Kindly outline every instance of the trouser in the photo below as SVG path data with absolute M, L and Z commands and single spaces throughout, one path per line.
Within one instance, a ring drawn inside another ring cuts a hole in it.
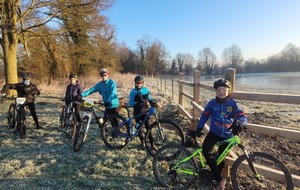
M 138 133 L 141 142 L 142 144 L 146 142 L 143 141 L 145 141 L 144 136 L 145 135 L 143 131 L 144 130 L 140 130 L 139 135 Z M 145 119 L 147 115 L 142 115 L 142 116 L 135 118 L 136 123 L 142 123 L 144 119 Z M 150 143 L 153 147 L 154 143 L 153 136 L 151 132 L 150 131 L 149 138 Z M 149 117 L 145 122 L 145 127 L 147 131 L 149 128 Z M 134 112 L 134 116 L 138 115 L 141 113 L 137 112 Z
M 27 105 L 29 109 L 33 119 L 35 123 L 35 126 L 38 127 L 39 125 L 38 118 L 36 113 L 35 106 L 34 102 L 29 102 L 31 103 L 27 103 Z
M 119 114 L 119 107 L 115 107 L 117 108 L 109 108 L 111 109 L 106 108 L 106 111 L 107 115 Z M 116 118 L 115 118 L 111 120 L 111 122 L 113 126 L 113 127 L 117 127 L 118 126 L 118 122 Z
M 218 167 L 216 160 L 216 156 L 214 155 L 213 154 L 213 148 L 218 141 L 221 141 L 225 139 L 219 137 L 213 133 L 209 132 L 205 139 L 204 138 L 203 147 L 203 154 L 206 160 L 207 164 L 210 168 L 215 177 L 216 182 L 217 181 L 221 181 L 222 179 L 221 173 L 224 167 L 224 161 L 221 162 Z M 220 146 L 219 145 L 218 151 L 219 156 L 226 148 L 228 144 L 227 143 Z
M 74 109 L 75 107 L 75 113 L 76 119 L 79 124 L 81 123 L 80 110 L 80 104 L 79 103 L 75 103 L 76 104 L 73 104 Z

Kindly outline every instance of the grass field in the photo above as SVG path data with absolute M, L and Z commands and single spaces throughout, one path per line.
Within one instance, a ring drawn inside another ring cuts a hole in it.
M 155 179 L 152 173 L 152 158 L 147 154 L 145 150 L 139 150 L 140 144 L 138 137 L 124 148 L 120 150 L 111 150 L 106 147 L 99 136 L 99 131 L 97 125 L 93 124 L 86 142 L 81 150 L 75 153 L 72 149 L 72 141 L 67 139 L 64 133 L 59 127 L 59 116 L 63 102 L 60 100 L 64 93 L 65 87 L 61 87 L 61 81 L 50 87 L 44 84 L 40 84 L 43 94 L 36 99 L 36 107 L 40 123 L 44 129 L 40 130 L 36 130 L 31 116 L 27 114 L 27 138 L 23 140 L 12 134 L 12 130 L 7 130 L 7 122 L 6 117 L 9 104 L 13 102 L 8 100 L 1 103 L 0 121 L 0 189 L 10 189 L 14 190 L 25 189 L 36 190 L 51 189 L 73 190 L 82 189 L 162 189 Z M 300 142 L 296 141 L 288 141 L 288 139 L 274 138 L 253 134 L 249 134 L 243 138 L 247 144 L 253 145 L 255 149 L 282 156 L 280 158 L 295 174 L 300 175 L 299 167 L 300 161 L 299 151 L 300 149 Z M 153 97 L 165 106 L 160 112 L 161 117 L 175 120 L 183 128 L 187 128 L 191 125 L 187 120 L 177 115 L 175 104 L 169 104 L 170 97 L 164 96 L 162 98 L 161 93 L 154 88 L 152 91 Z M 117 82 L 119 94 L 128 100 L 128 96 L 133 84 L 119 77 Z M 212 189 L 212 186 L 197 186 L 196 184 L 195 189 Z M 133 76 L 128 75 L 124 76 L 129 80 L 133 80 Z M 86 83 L 86 88 L 94 84 L 94 82 Z M 91 97 L 98 98 L 98 94 Z M 227 189 L 231 189 L 229 184 Z

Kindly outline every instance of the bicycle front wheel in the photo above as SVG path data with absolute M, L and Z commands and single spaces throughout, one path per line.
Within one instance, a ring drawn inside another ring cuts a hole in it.
M 87 131 L 86 131 L 88 123 L 89 118 L 87 115 L 83 117 L 81 123 L 81 127 L 78 126 L 76 129 L 75 135 L 74 136 L 74 140 L 73 149 L 75 152 L 79 151 L 82 147 L 85 141 L 86 141 L 87 135 Z
M 187 189 L 191 187 L 194 183 L 195 179 L 197 175 L 196 170 L 197 172 L 196 164 L 193 158 L 187 159 L 188 156 L 191 155 L 190 151 L 180 144 L 171 143 L 167 144 L 158 150 L 154 157 L 152 163 L 154 175 L 156 179 L 160 185 L 169 189 Z
M 66 137 L 69 139 L 70 139 L 74 138 L 76 130 L 76 123 L 77 125 L 76 119 L 74 115 L 75 114 L 70 114 L 69 117 L 68 122 L 64 124 L 65 126 Z
M 60 128 L 63 128 L 65 125 L 66 117 L 66 113 L 65 108 L 66 110 L 65 105 L 62 109 L 62 111 L 60 115 Z
M 14 128 L 16 123 L 15 107 L 15 104 L 13 103 L 11 104 L 10 104 L 8 112 L 8 118 L 7 116 L 8 122 L 8 128 Z
M 179 125 L 172 121 L 168 120 L 158 120 L 158 122 L 155 122 L 150 125 L 145 135 L 145 143 L 146 149 L 149 154 L 154 157 L 156 151 L 164 145 L 171 142 L 173 143 L 177 143 L 183 145 L 185 141 L 185 137 L 183 131 L 180 127 Z
M 265 189 L 292 190 L 294 186 L 293 185 L 293 181 L 290 173 L 288 170 L 279 160 L 272 156 L 265 153 L 259 152 L 254 152 L 251 156 L 251 160 L 248 161 L 246 155 L 240 156 L 234 163 L 231 170 L 231 176 L 232 184 L 233 188 L 237 190 L 258 189 L 260 190 Z M 252 172 L 255 170 L 256 171 L 256 175 Z M 253 165 L 253 167 L 250 166 Z
M 101 129 L 101 135 L 102 139 L 107 147 L 114 149 L 120 149 L 124 147 L 129 142 L 130 134 L 128 123 L 121 125 L 120 124 L 125 122 L 126 120 L 125 118 L 120 115 L 114 114 L 116 115 L 109 115 L 109 116 L 105 118 L 105 120 Z
M 19 120 L 20 134 L 20 138 L 23 139 L 26 137 L 26 130 L 25 119 L 26 121 L 25 114 L 25 110 L 23 106 L 22 106 L 19 111 L 19 116 L 17 117 Z

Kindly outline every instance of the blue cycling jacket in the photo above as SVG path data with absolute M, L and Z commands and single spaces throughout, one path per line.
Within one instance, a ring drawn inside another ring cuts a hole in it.
M 212 99 L 209 101 L 201 115 L 200 119 L 198 123 L 197 128 L 203 129 L 205 124 L 208 120 L 210 117 L 210 131 L 220 137 L 225 139 L 229 138 L 233 136 L 229 129 L 232 124 L 233 124 L 234 120 L 239 120 L 244 124 L 242 125 L 246 125 L 247 121 L 247 120 L 243 111 L 239 108 L 238 103 L 234 100 L 230 98 L 224 102 L 220 103 L 216 99 Z
M 146 97 L 145 98 L 146 102 L 147 100 L 146 104 L 152 100 L 150 96 L 150 94 L 148 88 L 147 88 L 143 86 L 141 89 L 137 89 L 137 88 L 132 89 L 131 93 L 130 94 L 130 100 L 129 102 L 130 106 L 134 106 L 139 102 L 135 102 L 134 99 L 134 98 L 137 94 L 146 95 L 148 96 Z
M 99 92 L 101 95 L 104 102 L 109 102 L 112 104 L 108 107 L 107 107 L 108 109 L 113 108 L 115 108 L 119 106 L 119 102 L 116 88 L 116 84 L 112 79 L 108 79 L 105 81 L 101 81 L 94 86 L 87 90 L 81 93 L 81 97 L 85 97 L 96 92 Z

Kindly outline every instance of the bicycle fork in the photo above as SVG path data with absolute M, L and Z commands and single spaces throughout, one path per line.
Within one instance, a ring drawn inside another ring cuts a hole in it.
M 158 133 L 163 143 L 165 140 L 163 133 L 163 130 L 161 128 L 160 123 L 158 119 L 157 113 L 155 112 L 154 116 L 158 126 Z
M 262 181 L 262 178 L 261 177 L 256 170 L 253 163 L 254 157 L 253 159 L 252 153 L 247 150 L 244 145 L 239 144 L 238 146 L 241 148 L 242 148 L 243 151 L 246 156 L 246 159 L 248 163 L 250 169 L 254 175 L 255 177 L 258 181 Z
M 87 116 L 88 118 L 87 124 L 85 130 L 86 131 L 82 131 L 82 126 L 80 129 L 80 133 L 84 134 L 84 138 L 83 141 L 85 141 L 87 136 L 88 131 L 90 126 L 91 118 L 92 120 L 92 115 L 88 113 L 84 112 L 84 113 L 83 117 Z

